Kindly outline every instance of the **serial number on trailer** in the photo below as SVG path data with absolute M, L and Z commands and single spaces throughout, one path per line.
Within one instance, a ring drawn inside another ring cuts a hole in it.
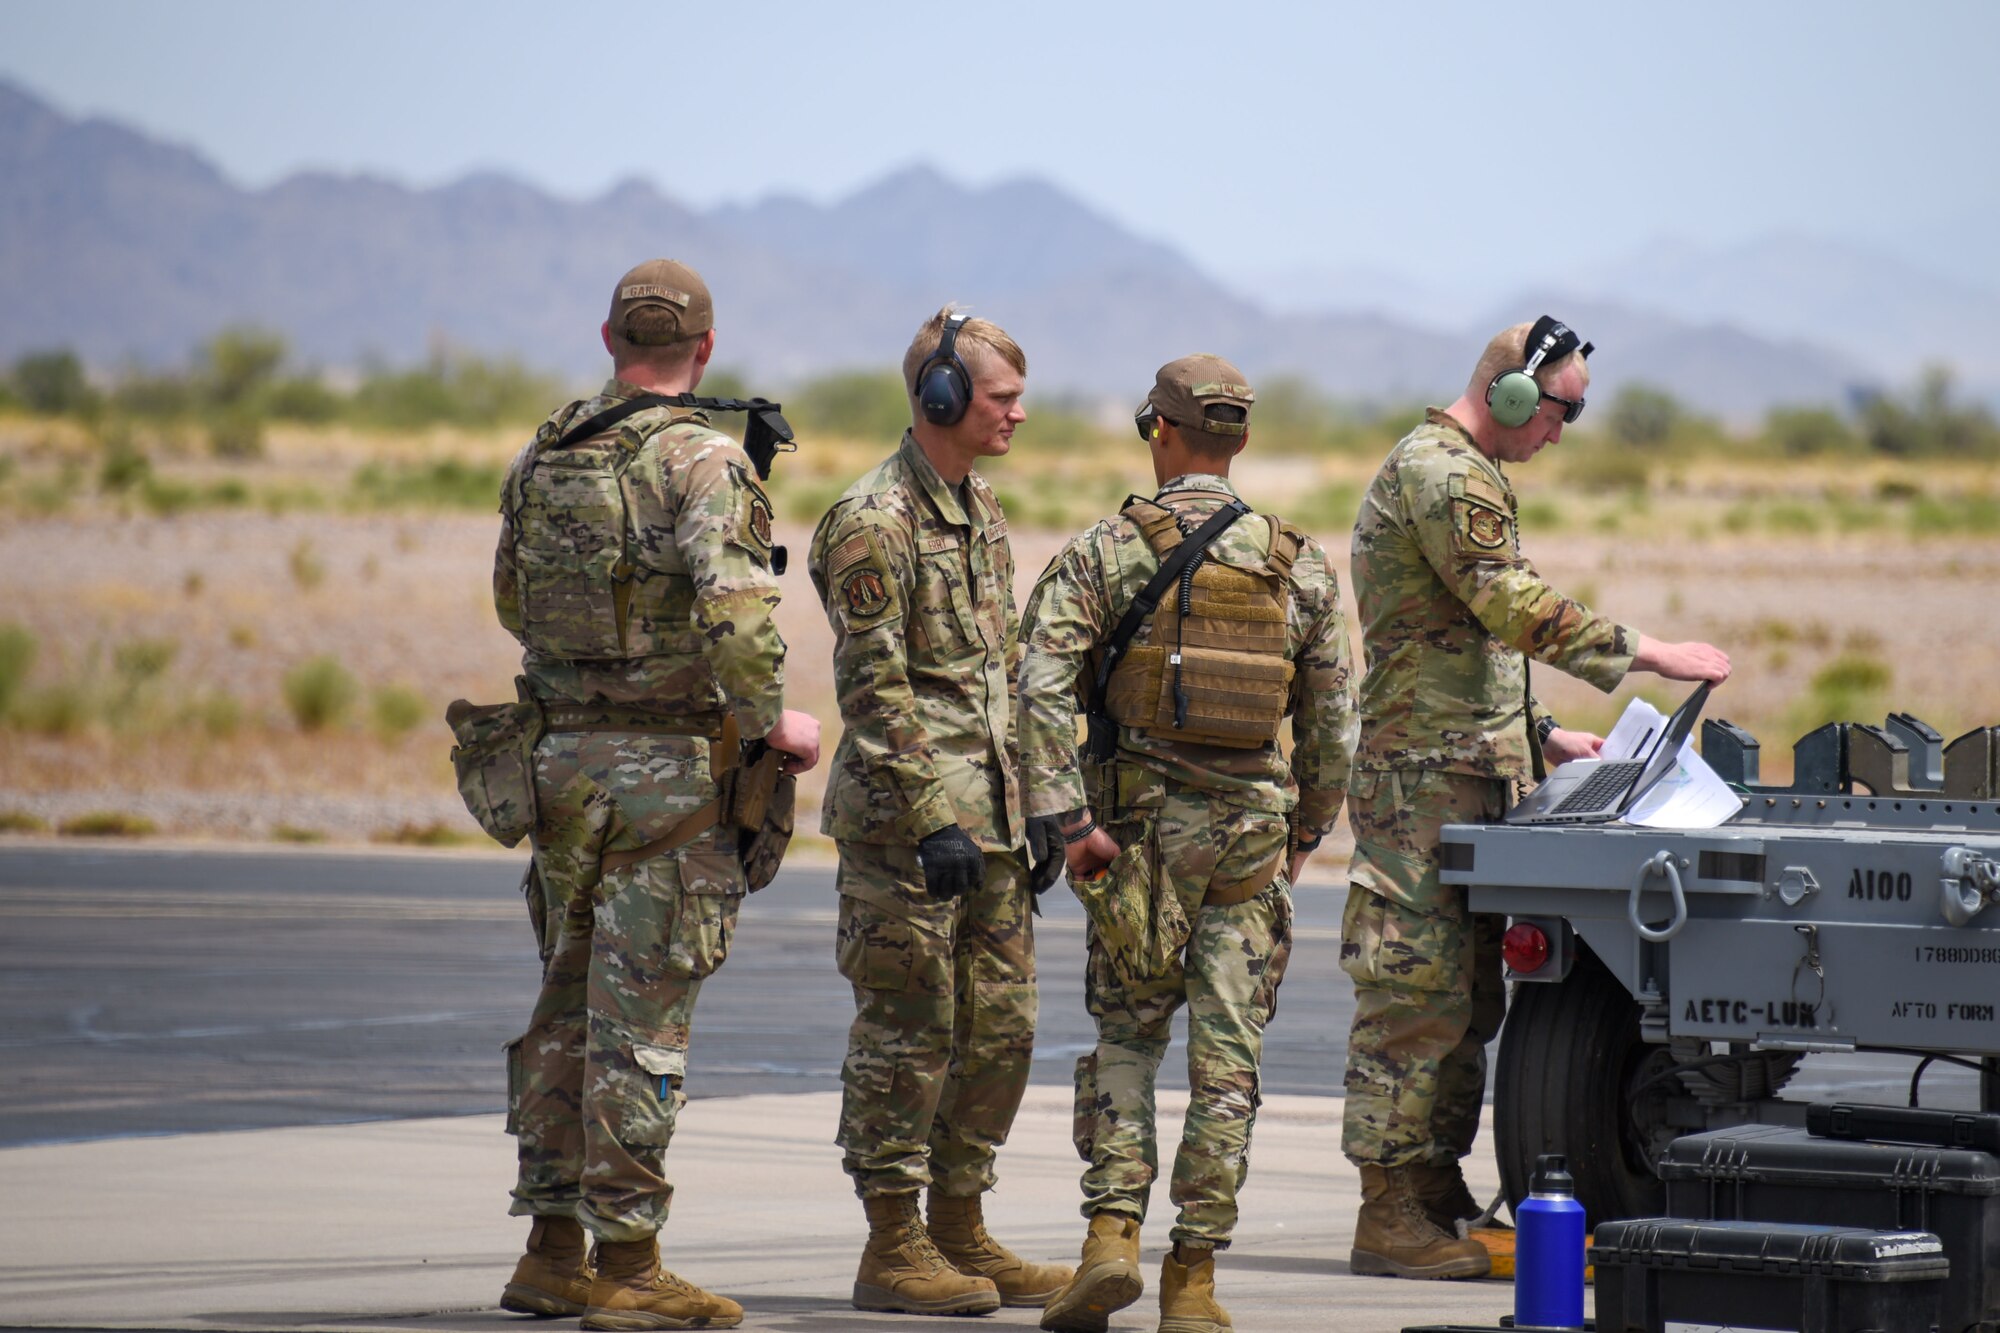
M 1943 965 L 1983 965 L 2000 964 L 2000 946 L 1918 945 L 1913 947 L 1913 959 L 1920 964 Z

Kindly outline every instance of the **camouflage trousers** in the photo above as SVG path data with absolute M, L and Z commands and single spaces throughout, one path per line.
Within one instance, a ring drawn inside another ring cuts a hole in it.
M 1439 883 L 1437 857 L 1440 830 L 1446 824 L 1496 821 L 1506 810 L 1509 784 L 1501 780 L 1430 770 L 1355 773 L 1347 801 L 1356 842 L 1342 927 L 1341 965 L 1355 983 L 1356 1001 L 1345 1079 L 1344 1153 L 1357 1164 L 1449 1164 L 1471 1152 L 1485 1091 L 1485 1047 L 1497 1033 L 1506 1007 L 1500 952 L 1505 917 L 1468 912 L 1466 889 Z
M 1155 1084 L 1177 1010 L 1187 1006 L 1189 1103 L 1173 1168 L 1169 1197 L 1179 1211 L 1171 1238 L 1226 1248 L 1233 1234 L 1260 1094 L 1261 1048 L 1291 952 L 1293 907 L 1282 865 L 1271 878 L 1271 866 L 1286 852 L 1286 824 L 1283 815 L 1242 809 L 1172 783 L 1155 782 L 1153 806 L 1099 810 L 1099 818 L 1124 850 L 1106 876 L 1132 876 L 1150 890 L 1156 936 L 1154 956 L 1135 970 L 1129 952 L 1107 947 L 1107 938 L 1121 929 L 1087 887 L 1077 891 L 1089 914 L 1086 1001 L 1097 1028 L 1097 1046 L 1076 1064 L 1075 1143 L 1087 1166 L 1081 1178 L 1084 1216 L 1106 1211 L 1144 1220 L 1158 1167 Z M 1241 902 L 1206 904 L 1206 898 L 1226 899 L 1267 879 L 1265 886 Z
M 843 1097 L 837 1142 L 844 1151 L 843 1165 L 861 1196 L 908 1193 L 930 1186 L 949 1196 L 970 1197 L 993 1188 L 995 1152 L 1006 1140 L 1028 1083 L 1037 1013 L 1031 902 L 1022 852 L 987 854 L 983 887 L 952 900 L 929 897 L 914 847 L 840 841 L 837 952 L 838 971 L 852 984 L 857 1007 L 842 1071 Z
M 662 1164 L 682 1104 L 692 1013 L 701 982 L 725 960 L 746 885 L 736 850 L 713 831 L 680 848 L 619 869 L 602 870 L 602 856 L 653 841 L 714 796 L 705 741 L 693 738 L 588 733 L 550 735 L 535 752 L 539 823 L 525 890 L 545 971 L 528 1032 L 508 1045 L 508 1130 L 518 1138 L 519 1173 L 511 1213 L 575 1217 L 601 1241 L 637 1241 L 658 1232 L 673 1195 Z

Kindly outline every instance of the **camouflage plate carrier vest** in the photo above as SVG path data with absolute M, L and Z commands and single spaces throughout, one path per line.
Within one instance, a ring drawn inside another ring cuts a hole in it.
M 688 414 L 661 421 L 619 426 L 564 448 L 555 448 L 571 419 L 546 423 L 536 437 L 532 462 L 517 470 L 508 496 L 518 569 L 523 644 L 540 655 L 563 660 L 624 660 L 668 654 L 700 655 L 700 645 L 692 629 L 694 585 L 672 541 L 646 546 L 635 539 L 636 518 L 656 518 L 670 529 L 669 517 L 641 512 L 654 506 L 636 498 L 626 476 L 646 438 L 692 417 Z
M 1261 516 L 1271 525 L 1270 551 L 1257 570 L 1220 563 L 1213 545 L 1183 573 L 1155 611 L 1148 643 L 1132 645 L 1111 675 L 1106 692 L 1106 709 L 1120 725 L 1163 739 L 1246 750 L 1274 743 L 1287 709 L 1294 666 L 1288 656 L 1289 573 L 1304 541 L 1298 531 L 1272 516 Z M 1154 501 L 1134 498 L 1120 513 L 1140 528 L 1154 555 L 1163 563 L 1188 535 L 1173 510 Z

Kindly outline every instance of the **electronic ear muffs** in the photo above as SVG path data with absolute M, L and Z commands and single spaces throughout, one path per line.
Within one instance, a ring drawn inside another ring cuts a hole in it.
M 1536 371 L 1547 362 L 1558 360 L 1574 351 L 1586 358 L 1594 349 L 1594 344 L 1580 343 L 1576 334 L 1560 321 L 1546 315 L 1537 320 L 1529 332 L 1525 345 L 1527 359 L 1523 366 L 1503 371 L 1489 383 L 1484 397 L 1495 424 L 1507 428 L 1516 428 L 1528 423 L 1545 397 L 1564 404 L 1564 423 L 1573 423 L 1581 414 L 1585 400 L 1568 401 L 1545 393 L 1534 378 Z
M 964 417 L 972 397 L 972 382 L 969 372 L 955 350 L 957 333 L 969 321 L 967 316 L 953 315 L 944 322 L 940 347 L 919 367 L 914 388 L 919 408 L 925 420 L 940 426 L 954 425 Z

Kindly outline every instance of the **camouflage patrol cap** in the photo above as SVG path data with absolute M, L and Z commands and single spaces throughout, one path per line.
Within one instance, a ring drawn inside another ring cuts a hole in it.
M 1237 435 L 1247 432 L 1247 418 L 1255 396 L 1241 372 L 1224 360 L 1211 354 L 1195 354 L 1172 361 L 1160 369 L 1147 401 L 1162 417 L 1184 428 L 1195 428 L 1214 434 Z M 1219 421 L 1206 417 L 1206 408 L 1218 404 L 1232 404 L 1243 408 L 1245 421 Z
M 706 333 L 713 325 L 712 299 L 704 282 L 694 270 L 672 259 L 653 259 L 629 269 L 614 288 L 609 317 L 610 331 L 616 336 L 640 345 L 667 345 Z M 678 318 L 673 332 L 666 336 L 650 331 L 647 337 L 633 337 L 627 330 L 626 321 L 631 312 L 644 308 L 655 308 L 671 312 Z

